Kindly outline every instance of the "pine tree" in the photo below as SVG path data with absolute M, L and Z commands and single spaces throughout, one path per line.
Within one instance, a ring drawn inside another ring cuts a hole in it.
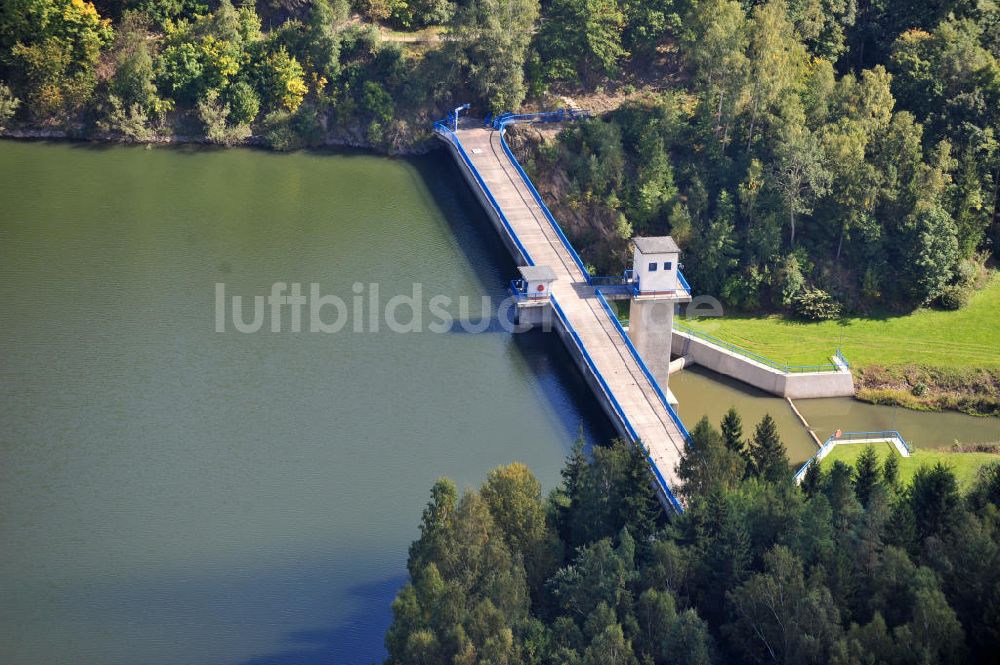
M 574 442 L 563 468 L 560 473 L 563 479 L 563 491 L 571 500 L 579 494 L 580 481 L 581 475 L 585 472 L 588 462 L 585 452 L 585 443 L 582 428 Z
M 861 507 L 854 493 L 852 478 L 853 472 L 850 466 L 838 460 L 834 462 L 829 474 L 824 489 L 832 509 L 835 526 L 840 533 L 846 533 L 852 529 L 861 512 Z
M 854 482 L 855 493 L 862 506 L 867 507 L 873 491 L 880 483 L 880 473 L 877 455 L 873 446 L 867 445 L 856 461 L 856 470 Z
M 895 491 L 899 489 L 899 458 L 895 455 L 888 455 L 883 464 L 882 474 L 885 485 L 890 489 Z
M 647 546 L 656 529 L 658 520 L 662 512 L 652 482 L 651 474 L 647 457 L 648 453 L 641 443 L 629 446 L 629 454 L 625 482 L 623 489 L 624 497 L 620 507 L 622 522 L 635 537 L 643 548 Z
M 807 496 L 811 498 L 818 494 L 823 484 L 823 472 L 818 462 L 814 460 L 809 464 L 800 486 Z
M 696 572 L 692 582 L 699 614 L 711 623 L 719 624 L 725 615 L 725 593 L 742 583 L 750 570 L 752 558 L 750 549 L 751 541 L 746 522 L 732 504 L 732 498 L 721 493 L 716 493 L 709 497 L 704 507 L 710 528 L 701 541 L 697 544 L 699 555 L 695 562 Z
M 570 451 L 563 468 L 560 472 L 563 480 L 562 487 L 556 491 L 556 512 L 557 528 L 560 539 L 574 548 L 577 543 L 574 537 L 573 528 L 575 520 L 574 515 L 579 509 L 582 498 L 582 484 L 588 468 L 588 461 L 586 453 L 582 426 L 580 432 Z
M 745 463 L 741 456 L 727 447 L 722 436 L 709 422 L 705 416 L 693 429 L 677 468 L 677 473 L 683 484 L 681 490 L 688 497 L 705 496 L 722 488 L 731 489 L 744 477 Z
M 909 501 L 915 519 L 918 535 L 921 540 L 930 536 L 942 537 L 952 531 L 959 520 L 962 501 L 953 470 L 938 462 L 934 467 L 924 467 L 917 471 L 911 483 Z
M 745 444 L 743 438 L 742 420 L 735 407 L 731 407 L 724 416 L 721 422 L 721 432 L 727 448 L 742 455 L 746 455 Z
M 780 438 L 776 423 L 770 415 L 766 414 L 757 426 L 750 444 L 750 455 L 752 462 L 753 474 L 769 482 L 783 482 L 789 479 L 789 464 L 785 447 Z

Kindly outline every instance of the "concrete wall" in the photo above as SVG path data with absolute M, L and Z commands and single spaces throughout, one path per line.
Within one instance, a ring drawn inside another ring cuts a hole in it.
M 663 389 L 667 391 L 670 369 L 670 361 L 672 345 L 674 301 L 667 299 L 632 299 L 630 305 L 629 328 L 628 335 L 652 374 Z
M 683 332 L 674 330 L 672 344 L 672 355 L 686 357 L 686 364 L 695 363 L 722 374 L 739 380 L 773 394 L 794 399 L 850 396 L 854 395 L 853 377 L 849 369 L 843 366 L 840 371 L 792 373 L 782 372 Z
M 523 266 L 528 264 L 527 258 L 523 256 L 520 250 L 504 224 L 455 145 L 449 141 L 441 139 L 448 147 L 454 158 L 459 169 L 484 210 L 517 264 Z
M 553 310 L 547 299 L 545 301 L 529 304 L 518 304 L 515 311 L 516 315 L 516 323 L 523 326 L 540 327 L 544 330 L 550 330 L 552 321 L 555 317 Z

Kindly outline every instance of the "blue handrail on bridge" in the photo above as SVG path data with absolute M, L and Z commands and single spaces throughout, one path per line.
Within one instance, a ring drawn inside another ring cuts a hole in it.
M 588 367 L 599 383 L 634 444 L 642 446 L 638 434 L 578 335 L 555 298 L 551 296 L 550 301 L 554 310 L 561 320 L 586 362 Z M 442 120 L 433 124 L 434 131 L 455 146 L 466 165 L 487 197 L 505 228 L 525 260 L 530 266 L 535 264 L 513 229 L 491 191 L 474 166 L 457 136 Z M 562 241 L 577 261 L 585 276 L 590 277 L 569 242 L 559 228 L 551 214 L 541 201 L 530 180 L 523 171 L 501 135 L 501 141 L 508 156 L 512 161 L 542 207 L 550 221 L 557 230 Z M 683 507 L 671 490 L 647 448 L 643 447 L 646 457 L 655 479 L 663 494 L 674 509 L 679 513 L 683 512 Z M 666 404 L 668 412 L 684 436 L 688 438 L 688 432 L 653 379 L 653 384 L 661 400 Z M 625 339 L 632 353 L 638 355 L 625 334 Z M 651 377 L 644 363 L 638 358 L 640 367 Z M 619 330 L 624 333 L 619 324 Z
M 691 292 L 691 288 L 683 274 L 679 268 L 677 271 L 678 278 L 681 284 L 684 288 L 690 295 Z
M 510 148 L 505 138 L 506 120 L 496 120 L 493 125 L 498 127 L 502 148 L 510 161 L 514 166 L 527 188 L 550 224 L 557 234 L 564 247 L 569 253 L 586 281 L 590 284 L 591 276 L 585 265 L 557 222 Z
M 561 109 L 554 111 L 524 114 L 504 113 L 497 116 L 492 119 L 492 125 L 494 129 L 501 130 L 506 124 L 545 122 L 560 122 L 570 120 L 586 119 L 591 115 L 587 111 L 571 109 Z
M 578 334 L 556 300 L 553 296 L 550 300 L 554 310 L 576 345 L 592 373 L 597 379 L 601 387 L 627 431 L 634 445 L 641 446 L 659 487 L 673 508 L 679 513 L 684 512 L 683 507 L 673 493 L 652 457 L 649 453 L 649 449 L 644 446 L 634 427 L 587 350 Z M 681 431 L 687 436 L 687 430 L 680 424 Z M 676 418 L 671 409 L 671 415 Z
M 472 163 L 460 141 L 453 131 L 442 121 L 438 121 L 433 124 L 434 131 L 442 136 L 456 147 L 468 168 L 487 197 L 517 248 L 528 265 L 535 265 L 533 260 L 514 230 L 486 183 Z
M 615 326 L 630 352 L 654 389 L 661 402 L 682 435 L 686 444 L 690 439 L 690 434 L 668 400 L 657 380 L 647 366 L 618 319 L 610 305 L 600 289 L 595 289 L 595 293 L 603 308 Z

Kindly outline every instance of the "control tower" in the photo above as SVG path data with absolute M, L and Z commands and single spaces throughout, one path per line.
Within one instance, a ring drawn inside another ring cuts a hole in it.
M 670 236 L 655 237 L 638 237 L 633 239 L 633 293 L 630 304 L 630 320 L 629 337 L 662 388 L 667 390 L 671 350 L 674 312 L 677 303 L 690 302 L 691 296 L 678 279 L 680 249 Z

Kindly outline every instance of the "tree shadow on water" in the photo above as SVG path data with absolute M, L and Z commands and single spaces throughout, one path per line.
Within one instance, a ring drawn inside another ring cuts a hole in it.
M 384 634 L 392 620 L 391 603 L 396 593 L 408 579 L 405 573 L 382 580 L 356 585 L 347 590 L 347 595 L 358 603 L 356 610 L 342 620 L 330 627 L 295 631 L 287 635 L 284 640 L 286 647 L 278 652 L 252 658 L 239 665 L 369 665 L 382 662 L 386 654 L 383 645 Z

